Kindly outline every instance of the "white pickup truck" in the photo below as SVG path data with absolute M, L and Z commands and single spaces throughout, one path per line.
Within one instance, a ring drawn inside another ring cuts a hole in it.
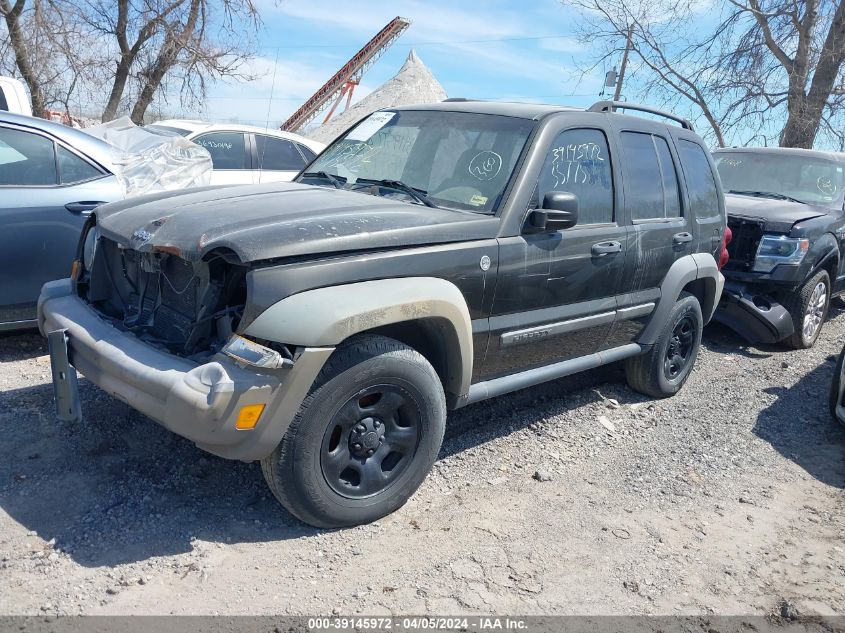
M 32 111 L 30 102 L 26 91 L 22 82 L 16 79 L 9 77 L 0 76 L 0 111 L 6 111 L 23 115 L 32 116 Z

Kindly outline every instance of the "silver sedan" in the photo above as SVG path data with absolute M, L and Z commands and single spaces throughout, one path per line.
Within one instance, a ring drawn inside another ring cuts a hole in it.
M 35 326 L 36 303 L 41 287 L 45 282 L 68 276 L 82 227 L 91 210 L 100 204 L 122 199 L 123 191 L 114 173 L 109 145 L 79 130 L 37 118 L 0 112 L 0 331 Z

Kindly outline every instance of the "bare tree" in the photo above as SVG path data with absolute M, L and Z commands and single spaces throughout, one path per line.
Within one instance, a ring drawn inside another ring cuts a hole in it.
M 729 0 L 732 10 L 723 24 L 727 28 L 733 27 L 738 45 L 735 50 L 725 56 L 721 66 L 725 72 L 733 72 L 733 81 L 743 84 L 749 99 L 745 108 L 753 108 L 753 102 L 775 105 L 786 104 L 787 118 L 779 139 L 781 146 L 812 148 L 823 121 L 830 127 L 830 116 L 841 113 L 835 91 L 845 57 L 845 5 L 839 0 Z
M 16 66 L 23 80 L 29 89 L 32 103 L 33 113 L 40 117 L 46 109 L 46 101 L 40 80 L 33 64 L 33 59 L 28 40 L 24 33 L 24 12 L 28 0 L 16 0 L 14 4 L 10 4 L 9 0 L 0 0 L 0 13 L 4 18 Z
M 129 0 L 117 0 L 117 2 L 104 2 L 96 0 L 89 2 L 84 13 L 84 18 L 94 32 L 106 37 L 113 37 L 117 45 L 117 58 L 109 98 L 104 107 L 101 119 L 105 122 L 115 118 L 129 80 L 132 69 L 145 46 L 154 37 L 173 11 L 178 8 L 183 0 L 174 0 L 155 5 L 154 3 L 137 7 Z
M 161 46 L 142 74 L 142 87 L 132 111 L 132 120 L 141 122 L 153 98 L 168 78 L 176 85 L 183 105 L 200 103 L 206 94 L 207 83 L 226 77 L 246 80 L 252 76 L 242 72 L 242 66 L 253 54 L 253 49 L 248 46 L 250 28 L 258 28 L 258 14 L 251 0 L 224 0 L 213 5 L 206 0 L 188 0 L 184 19 L 173 23 L 165 32 Z M 213 20 L 212 13 L 215 9 L 218 13 L 217 18 Z M 210 37 L 210 31 L 216 31 L 216 37 Z
M 685 100 L 697 108 L 707 122 L 718 145 L 724 147 L 725 139 L 720 118 L 714 108 L 715 78 L 712 72 L 712 62 L 708 57 L 707 51 L 688 42 L 687 31 L 691 6 L 687 3 L 651 2 L 638 2 L 634 0 L 569 0 L 568 4 L 583 10 L 583 18 L 579 27 L 582 41 L 592 43 L 596 52 L 595 60 L 584 72 L 594 72 L 596 68 L 620 57 L 626 42 L 630 39 L 630 52 L 633 58 L 633 67 L 628 69 L 629 76 L 638 75 L 637 80 L 638 92 L 671 109 L 677 108 L 680 101 Z
M 2 23 L 8 35 L 8 46 L 0 49 L 0 72 L 21 76 L 29 90 L 33 111 L 39 117 L 49 108 L 60 107 L 69 113 L 71 98 L 81 92 L 81 86 L 92 83 L 98 60 L 91 50 L 77 12 L 61 12 L 50 0 L 15 0 L 14 5 L 8 0 L 0 0 L 0 14 L 4 19 Z
M 706 120 L 716 143 L 723 146 L 731 136 L 768 144 L 771 140 L 790 147 L 812 147 L 820 132 L 826 141 L 840 147 L 845 141 L 840 123 L 843 112 L 842 90 L 838 90 L 845 53 L 845 8 L 840 0 L 725 0 L 708 8 L 717 15 L 713 27 L 702 32 L 700 26 L 705 21 L 696 4 L 662 1 L 639 4 L 636 0 L 568 0 L 568 4 L 582 9 L 581 38 L 599 45 L 594 67 L 615 58 L 630 29 L 632 36 L 632 53 L 638 67 L 637 93 L 677 109 L 684 101 Z
M 120 111 L 131 112 L 132 119 L 140 124 L 153 99 L 177 95 L 183 104 L 194 104 L 204 97 L 208 82 L 224 78 L 249 78 L 242 70 L 245 62 L 253 56 L 260 19 L 253 0 L 0 0 L 0 72 L 19 76 L 29 88 L 34 112 L 41 115 L 49 108 L 61 108 L 70 114 L 71 103 L 102 107 L 101 121 L 113 120 Z
M 107 38 L 107 45 L 113 49 L 116 43 L 114 72 L 111 76 L 111 89 L 102 116 L 103 122 L 115 118 L 130 89 L 136 91 L 131 104 L 131 117 L 137 124 L 141 122 L 147 109 L 170 75 L 176 73 L 181 77 L 180 94 L 187 101 L 204 95 L 206 80 L 240 76 L 240 65 L 254 54 L 254 37 L 260 24 L 258 12 L 252 0 L 102 0 L 88 0 L 85 10 L 86 20 L 93 31 Z M 60 0 L 72 4 L 77 0 Z

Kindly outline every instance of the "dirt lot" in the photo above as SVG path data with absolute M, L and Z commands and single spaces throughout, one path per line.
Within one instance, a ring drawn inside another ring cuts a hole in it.
M 441 457 L 427 482 L 404 509 L 374 525 L 334 532 L 315 530 L 294 521 L 270 497 L 256 464 L 232 463 L 206 455 L 82 380 L 84 424 L 58 423 L 54 417 L 45 346 L 36 334 L 0 336 L 0 613 L 166 614 L 171 613 L 375 614 L 388 613 L 771 614 L 786 606 L 803 614 L 845 614 L 845 431 L 829 420 L 826 400 L 836 355 L 841 347 L 845 313 L 833 315 L 816 348 L 805 353 L 746 347 L 727 330 L 709 327 L 697 366 L 683 392 L 671 400 L 652 402 L 628 390 L 616 366 L 555 382 L 452 413 Z

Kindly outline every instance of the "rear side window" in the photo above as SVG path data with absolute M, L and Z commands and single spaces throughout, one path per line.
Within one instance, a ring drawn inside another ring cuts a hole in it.
M 607 142 L 603 133 L 595 129 L 571 129 L 563 132 L 557 137 L 547 156 L 538 184 L 538 201 L 541 205 L 545 194 L 551 191 L 567 192 L 577 195 L 579 202 L 579 214 L 578 225 L 613 223 L 614 219 L 614 198 L 611 166 Z
M 71 184 L 94 179 L 103 175 L 100 171 L 85 161 L 62 146 L 57 146 L 57 154 L 59 166 L 60 183 L 65 184 Z
M 45 186 L 57 184 L 56 158 L 53 141 L 33 133 L 4 128 L 0 128 L 0 185 L 13 186 Z
M 288 171 L 300 171 L 305 163 L 303 158 L 293 142 L 287 140 L 256 134 L 255 137 L 259 168 L 263 170 Z
M 667 142 L 664 138 L 647 133 L 633 132 L 621 132 L 620 137 L 624 159 L 626 208 L 633 221 L 640 221 L 680 217 L 681 211 L 677 174 Z
M 719 215 L 719 200 L 715 180 L 705 150 L 695 142 L 680 139 L 678 146 L 681 164 L 687 185 L 691 209 L 697 218 L 711 217 Z
M 681 216 L 680 190 L 676 168 L 667 142 L 663 137 L 657 136 L 652 137 L 654 142 L 660 164 L 664 196 L 665 212 L 665 217 L 669 218 Z
M 221 132 L 206 134 L 192 140 L 208 150 L 211 155 L 214 170 L 244 170 L 249 168 L 246 158 L 246 145 L 244 133 L 235 132 Z

